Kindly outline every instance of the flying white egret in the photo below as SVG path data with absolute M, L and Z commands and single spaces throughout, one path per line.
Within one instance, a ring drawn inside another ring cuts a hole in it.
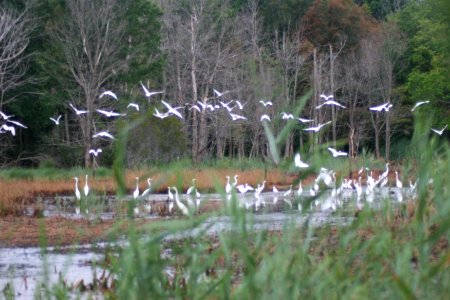
M 218 102 L 222 105 L 223 109 L 224 108 L 228 110 L 228 112 L 230 112 L 235 108 L 233 107 L 228 106 L 234 101 L 232 100 L 227 103 L 225 103 L 221 101 Z
M 198 105 L 199 104 L 203 111 L 206 109 L 207 104 L 206 103 L 207 99 L 205 96 L 204 101 L 205 102 L 197 101 Z
M 220 97 L 228 93 L 229 93 L 229 91 L 221 92 L 220 92 L 215 89 L 213 89 L 214 94 L 219 98 Z
M 70 103 L 69 102 L 69 106 L 74 110 L 77 115 L 79 115 L 88 113 L 88 111 L 86 110 L 80 110 L 76 108 Z
M 101 98 L 105 96 L 109 96 L 115 99 L 115 100 L 119 100 L 118 99 L 117 95 L 113 92 L 109 90 L 107 90 L 100 94 L 99 98 Z
M 146 88 L 141 81 L 140 83 L 144 91 L 145 95 L 148 99 L 148 101 L 150 101 L 150 97 L 154 95 L 163 93 L 166 91 L 151 91 Z
M 63 115 L 59 115 L 56 119 L 52 117 L 48 118 L 56 124 L 54 125 L 58 125 L 61 123 L 59 123 L 62 116 Z
M 296 119 L 303 123 L 309 123 L 313 121 L 314 120 L 303 118 L 298 118 Z
M 416 103 L 415 104 L 414 106 L 411 110 L 411 112 L 415 111 L 416 108 L 420 106 L 431 102 L 429 101 L 420 101 Z
M 102 149 L 100 148 L 96 149 L 91 149 L 90 148 L 89 153 L 95 156 L 96 158 L 102 151 Z
M 170 114 L 168 113 L 160 113 L 155 107 L 155 113 L 152 115 L 161 119 L 163 119 L 170 116 Z
M 100 137 L 105 137 L 110 139 L 115 140 L 115 139 L 111 134 L 106 131 L 102 131 L 100 132 L 99 132 L 93 135 L 93 138 Z
M 329 100 L 317 106 L 316 109 L 320 109 L 321 108 L 325 105 L 332 105 L 337 106 L 342 108 L 346 108 L 346 107 L 336 101 L 332 100 Z
M 294 163 L 296 167 L 301 168 L 308 168 L 309 166 L 309 165 L 301 161 L 301 158 L 299 153 L 297 153 L 294 158 Z
M 393 108 L 393 105 L 389 103 L 391 102 L 387 102 L 383 104 L 378 106 L 372 107 L 369 108 L 369 110 L 381 112 L 383 110 L 387 112 L 392 106 Z
M 216 105 L 214 106 L 210 104 L 207 104 L 206 107 L 208 109 L 212 112 L 213 111 L 217 108 L 221 108 L 216 106 L 218 105 Z
M 177 107 L 173 108 L 171 105 L 166 102 L 162 100 L 161 103 L 163 104 L 167 107 L 168 111 L 167 113 L 170 114 L 175 115 L 180 118 L 183 119 L 183 116 L 176 110 L 181 108 L 183 107 Z
M 11 120 L 10 121 L 9 119 L 5 121 L 8 122 L 20 127 L 27 129 L 27 127 L 21 123 L 17 121 Z
M 320 98 L 324 98 L 325 100 L 326 101 L 327 101 L 332 98 L 334 98 L 333 94 L 328 95 L 322 94 L 319 95 Z
M 116 113 L 118 112 L 109 111 L 98 109 L 96 109 L 96 111 L 106 116 L 107 117 L 126 116 L 124 115 L 126 114 Z
M 395 171 L 396 177 L 396 187 L 401 189 L 402 187 L 403 189 L 403 185 L 402 183 L 399 179 L 398 173 L 399 172 Z
M 199 106 L 197 105 L 190 105 L 192 106 L 188 109 L 190 110 L 194 109 L 198 111 L 199 112 L 201 112 L 201 110 Z
M 88 178 L 88 174 L 86 174 L 85 177 L 85 185 L 83 190 L 84 192 L 85 197 L 87 197 L 89 193 Z
M 0 115 L 4 120 L 8 120 L 10 118 L 15 116 L 13 115 L 7 115 L 1 111 L 0 110 Z
M 140 191 L 139 190 L 139 177 L 136 177 L 136 188 L 133 193 L 133 199 L 137 199 L 139 196 Z
M 144 190 L 142 194 L 141 193 L 141 197 L 145 197 L 146 196 L 150 193 L 151 189 L 151 183 L 152 179 L 151 178 L 147 178 L 147 180 L 148 188 Z
M 242 110 L 243 108 L 246 104 L 247 103 L 242 104 L 239 100 L 237 100 L 235 101 L 239 109 Z
M 437 134 L 440 135 L 442 135 L 444 131 L 447 127 L 447 125 L 445 125 L 442 129 L 438 130 L 439 129 L 432 129 L 434 128 L 430 129 Z
M 328 121 L 328 122 L 321 124 L 318 125 L 314 127 L 305 128 L 304 131 L 311 131 L 318 132 L 322 127 L 327 125 L 332 123 L 330 122 L 332 121 Z
M 264 107 L 271 106 L 274 104 L 270 101 L 266 101 L 260 100 L 259 103 L 261 103 Z
M 78 187 L 78 177 L 73 177 L 75 180 L 75 196 L 77 200 L 80 200 L 81 198 L 81 194 Z
M 282 119 L 285 120 L 294 119 L 294 118 L 293 114 L 289 114 L 285 112 L 282 112 L 281 115 L 282 115 Z
M 176 187 L 175 186 L 171 188 L 173 188 L 175 192 L 175 202 L 178 207 L 184 215 L 189 215 L 189 210 L 187 206 L 182 203 L 179 199 L 178 195 L 178 191 Z
M 348 154 L 347 152 L 339 151 L 333 148 L 329 147 L 328 146 L 328 150 L 332 153 L 333 157 L 343 156 L 347 156 Z
M 0 128 L 0 133 L 2 133 L 8 131 L 14 136 L 15 136 L 15 127 L 6 125 L 7 124 L 3 124 Z M 3 130 L 5 131 L 2 131 Z
M 269 116 L 265 114 L 261 116 L 260 121 L 263 122 L 261 121 L 266 121 L 271 122 L 271 120 Z
M 246 117 L 231 113 L 228 114 L 232 117 L 233 122 L 234 121 L 239 120 L 239 119 L 246 120 L 248 119 Z
M 127 106 L 127 108 L 133 107 L 136 111 L 139 111 L 139 105 L 135 103 L 129 103 Z

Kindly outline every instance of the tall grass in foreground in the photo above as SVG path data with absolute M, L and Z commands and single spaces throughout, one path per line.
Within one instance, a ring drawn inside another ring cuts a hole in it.
M 417 202 L 395 207 L 387 205 L 377 211 L 363 209 L 350 226 L 325 227 L 315 228 L 306 225 L 299 228 L 291 224 L 286 224 L 282 232 L 252 231 L 247 225 L 252 223 L 252 216 L 232 205 L 222 212 L 232 217 L 234 231 L 221 233 L 215 238 L 205 236 L 205 229 L 199 229 L 200 219 L 194 218 L 153 225 L 146 226 L 144 239 L 132 229 L 128 236 L 130 244 L 113 263 L 111 270 L 117 277 L 117 284 L 111 298 L 128 299 L 159 298 L 176 298 L 199 299 L 207 298 L 262 299 L 300 299 L 305 298 L 334 299 L 403 299 L 446 299 L 450 290 L 450 255 L 448 249 L 450 226 L 450 193 L 449 189 L 450 151 L 448 145 L 439 145 L 436 138 L 429 140 L 418 126 L 414 147 L 417 147 L 417 174 L 419 181 Z M 183 239 L 169 239 L 172 235 L 181 234 L 188 229 L 199 230 L 196 235 Z M 165 249 L 171 249 L 170 255 L 162 255 Z
M 219 214 L 228 215 L 232 221 L 232 231 L 221 232 L 215 237 L 207 236 L 205 226 L 200 226 L 206 216 L 197 216 L 178 220 L 153 223 L 142 228 L 131 226 L 127 238 L 130 246 L 108 255 L 110 263 L 107 267 L 115 279 L 113 288 L 105 292 L 105 297 L 113 299 L 230 299 L 342 299 L 447 299 L 450 289 L 450 254 L 448 245 L 450 229 L 450 149 L 448 145 L 440 143 L 436 137 L 428 138 L 429 127 L 418 124 L 416 128 L 412 148 L 416 154 L 416 175 L 419 180 L 417 201 L 396 207 L 385 205 L 379 210 L 363 209 L 349 226 L 323 226 L 315 229 L 306 222 L 301 228 L 287 222 L 281 232 L 251 231 L 252 216 L 236 206 L 234 201 Z M 118 162 L 115 171 L 117 176 L 121 177 L 121 166 Z M 196 230 L 194 235 L 182 236 L 188 230 Z M 61 297 L 61 286 L 56 286 L 54 291 Z

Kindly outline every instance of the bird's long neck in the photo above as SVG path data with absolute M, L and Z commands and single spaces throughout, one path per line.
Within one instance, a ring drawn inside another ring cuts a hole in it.
M 175 192 L 175 199 L 178 203 L 179 201 L 178 196 L 178 192 L 176 187 L 173 187 L 173 188 Z

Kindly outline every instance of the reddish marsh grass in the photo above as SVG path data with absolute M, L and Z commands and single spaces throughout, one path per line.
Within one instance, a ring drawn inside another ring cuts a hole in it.
M 182 191 L 186 191 L 188 187 L 192 184 L 192 178 L 197 178 L 196 187 L 203 193 L 216 191 L 215 186 L 225 186 L 227 174 L 232 178 L 236 173 L 238 176 L 238 184 L 245 183 L 255 186 L 266 179 L 266 189 L 273 184 L 277 184 L 280 188 L 287 188 L 295 178 L 295 175 L 287 175 L 280 170 L 271 170 L 266 172 L 263 170 L 249 170 L 245 171 L 228 169 L 206 169 L 202 170 L 185 170 L 165 172 L 126 171 L 126 181 L 128 193 L 131 194 L 136 186 L 136 177 L 139 177 L 139 188 L 141 192 L 148 187 L 146 179 L 151 176 L 152 180 L 153 193 L 165 193 L 168 186 L 175 186 L 182 187 Z M 21 215 L 24 210 L 25 206 L 35 204 L 37 197 L 63 195 L 74 195 L 75 183 L 75 179 L 67 180 L 22 180 L 16 180 L 0 181 L 0 216 L 13 215 Z M 116 194 L 116 184 L 113 178 L 103 178 L 99 179 L 89 176 L 88 180 L 90 189 L 98 194 Z M 81 192 L 85 183 L 85 176 L 80 174 L 78 186 Z

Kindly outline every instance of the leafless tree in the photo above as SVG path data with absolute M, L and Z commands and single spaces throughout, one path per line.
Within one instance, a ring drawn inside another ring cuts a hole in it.
M 29 55 L 26 51 L 30 40 L 30 34 L 34 28 L 32 18 L 29 13 L 31 9 L 31 5 L 27 4 L 23 10 L 19 12 L 5 5 L 0 8 L 0 111 L 7 113 L 7 105 L 17 99 L 18 93 L 12 93 L 18 88 L 31 81 L 32 79 L 26 77 L 27 65 Z M 4 152 L 8 149 L 12 142 L 9 135 L 0 134 L 0 165 L 6 163 Z
M 398 28 L 392 23 L 386 23 L 382 29 L 382 48 L 380 60 L 380 70 L 378 74 L 378 84 L 381 97 L 385 102 L 389 102 L 393 104 L 397 104 L 394 97 L 392 95 L 395 83 L 395 68 L 399 62 L 399 58 L 406 48 L 406 43 Z M 389 160 L 391 142 L 390 144 L 391 134 L 391 117 L 392 113 L 388 113 L 384 116 L 386 117 L 385 144 L 385 156 L 386 160 Z M 397 110 L 397 107 L 392 110 Z
M 191 0 L 181 4 L 177 1 L 161 1 L 160 5 L 164 12 L 164 47 L 167 52 L 170 65 L 166 72 L 167 82 L 172 88 L 172 94 L 176 96 L 180 105 L 195 105 L 199 101 L 214 105 L 218 103 L 218 98 L 213 96 L 213 88 L 219 90 L 230 89 L 228 85 L 231 79 L 230 66 L 234 65 L 235 54 L 239 49 L 239 45 L 234 42 L 234 27 L 237 23 L 234 18 L 227 15 L 229 1 L 207 1 L 203 0 L 197 1 Z M 212 129 L 216 131 L 214 136 L 222 140 L 215 144 L 220 148 L 216 153 L 223 153 L 222 146 L 225 138 L 222 123 L 216 114 L 211 114 L 208 110 L 198 111 L 194 109 L 188 111 L 188 122 L 190 126 L 191 144 L 192 159 L 197 162 L 202 160 L 207 154 L 209 149 L 209 138 Z
M 11 8 L 6 6 L 0 8 L 0 110 L 3 110 L 3 106 L 15 100 L 15 96 L 9 94 L 7 98 L 8 92 L 14 90 L 28 81 L 24 76 L 27 69 L 27 56 L 26 52 L 29 42 L 31 33 L 34 27 L 29 12 L 31 6 L 28 4 L 22 12 L 18 12 Z
M 119 9 L 119 0 L 67 0 L 67 15 L 56 25 L 51 33 L 52 39 L 57 43 L 63 54 L 63 64 L 68 69 L 70 76 L 66 81 L 74 83 L 74 88 L 69 90 L 70 96 L 69 102 L 88 111 L 86 115 L 80 115 L 76 117 L 81 129 L 82 144 L 85 150 L 84 160 L 86 168 L 91 165 L 91 157 L 89 153 L 93 143 L 92 136 L 96 130 L 106 129 L 102 126 L 109 126 L 109 122 L 95 124 L 95 110 L 102 107 L 106 101 L 111 108 L 111 99 L 99 99 L 100 94 L 108 81 L 126 67 L 127 61 L 121 58 L 121 51 L 124 44 L 124 31 L 125 21 L 121 19 L 124 9 Z
M 388 112 L 375 112 L 370 114 L 372 126 L 374 130 L 375 146 L 375 153 L 377 158 L 381 158 L 380 145 L 380 139 L 384 127 L 385 139 L 385 157 L 388 161 L 390 151 L 391 123 L 392 115 L 396 109 L 395 100 L 392 96 L 392 93 L 395 82 L 395 68 L 398 63 L 400 55 L 405 50 L 405 44 L 401 36 L 395 28 L 389 26 L 384 28 L 378 33 L 361 41 L 361 60 L 363 63 L 364 71 L 362 74 L 367 82 L 366 89 L 368 106 L 373 106 L 388 102 L 395 106 Z
M 302 41 L 301 30 L 297 30 L 290 32 L 282 32 L 280 38 L 278 34 L 275 34 L 274 45 L 272 46 L 274 50 L 274 57 L 277 65 L 279 66 L 281 75 L 281 92 L 278 98 L 277 105 L 280 107 L 292 107 L 296 105 L 295 101 L 297 97 L 298 90 L 298 86 L 301 80 L 301 70 L 305 61 L 305 57 L 300 51 Z M 290 157 L 293 152 L 293 138 L 294 134 L 293 133 L 286 139 L 284 155 L 286 157 Z
M 367 138 L 368 125 L 369 113 L 370 113 L 367 107 L 367 90 L 371 83 L 365 79 L 368 77 L 364 74 L 365 70 L 364 65 L 366 62 L 361 59 L 360 53 L 355 51 L 348 54 L 343 58 L 338 66 L 339 74 L 337 78 L 341 86 L 340 92 L 342 95 L 342 102 L 347 108 L 345 114 L 348 131 L 349 157 L 355 158 L 358 152 L 360 143 Z

